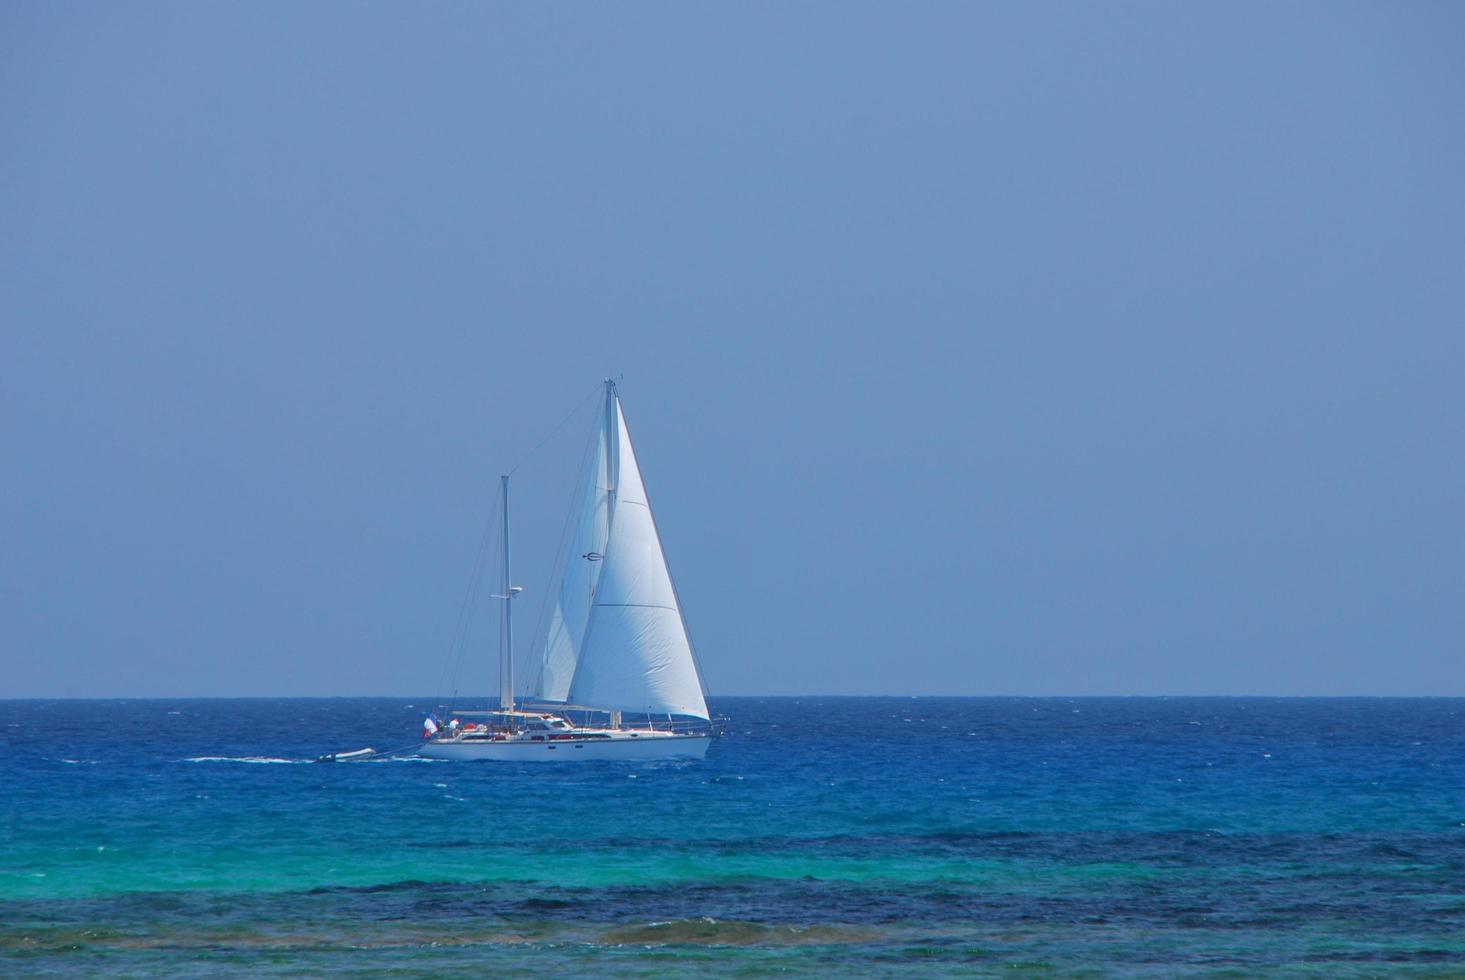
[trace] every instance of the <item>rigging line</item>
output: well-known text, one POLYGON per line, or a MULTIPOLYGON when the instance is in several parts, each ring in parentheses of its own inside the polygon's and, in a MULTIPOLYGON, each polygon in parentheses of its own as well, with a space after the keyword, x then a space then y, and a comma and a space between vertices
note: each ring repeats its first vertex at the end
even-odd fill
POLYGON ((526 462, 557 434, 577 414, 583 409, 587 402, 602 389, 598 384, 559 422, 551 432, 542 439, 510 469, 508 470, 507 475, 511 476, 526 462))
MULTIPOLYGON (((536 620, 530 652, 543 637, 547 657, 547 635, 546 620, 552 595, 557 601, 560 591, 558 584, 562 579, 568 558, 569 542, 579 523, 576 519, 587 479, 594 477, 587 472, 591 469, 600 432, 597 424, 586 443, 571 492, 571 497, 552 567, 552 574, 544 593, 536 620)), ((526 667, 532 666, 532 657, 526 667)))
POLYGON ((476 598, 479 588, 483 555, 487 550, 487 532, 484 542, 480 547, 480 552, 469 581, 444 661, 436 696, 440 701, 442 692, 451 682, 455 699, 461 675, 462 663, 466 648, 465 640, 472 617, 469 605, 476 598))
MULTIPOLYGON (((435 700, 440 699, 449 679, 449 670, 451 666, 453 684, 456 689, 466 648, 466 641, 473 617, 474 601, 478 593, 482 574, 491 542, 495 539, 495 520, 490 516, 482 534, 469 581, 461 603, 438 684, 435 700)), ((490 512, 491 516, 499 500, 495 494, 494 507, 490 512)))
MULTIPOLYGON (((461 680, 461 665, 470 647, 474 618, 481 607, 480 603, 476 602, 469 608, 468 621, 465 625, 463 641, 458 654, 459 674, 455 676, 455 685, 461 680)), ((490 551, 494 553, 499 552, 503 539, 502 525, 494 519, 495 530, 490 551)), ((505 603, 497 602, 493 604, 493 614, 499 621, 498 629, 502 630, 503 626, 502 620, 505 603)), ((498 509, 502 503, 500 497, 496 494, 493 508, 498 509)), ((481 595, 481 585, 475 594, 475 598, 481 595)), ((488 567, 485 560, 484 569, 488 567)), ((502 492, 502 484, 499 491, 502 492)))
MULTIPOLYGON (((444 666, 445 673, 451 664, 454 670, 452 681, 456 688, 467 636, 473 616, 474 605, 494 528, 491 518, 483 533, 468 584, 460 606, 448 652, 448 661, 444 666)), ((441 682, 438 690, 440 695, 443 684, 441 682)))

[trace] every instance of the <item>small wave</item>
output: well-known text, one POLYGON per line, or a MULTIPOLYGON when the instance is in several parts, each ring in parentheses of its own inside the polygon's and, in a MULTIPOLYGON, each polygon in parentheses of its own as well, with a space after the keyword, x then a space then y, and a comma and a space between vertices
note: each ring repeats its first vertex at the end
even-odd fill
POLYGON ((193 763, 220 762, 228 762, 250 764, 304 764, 313 761, 306 759, 290 759, 260 756, 236 757, 205 756, 188 758, 182 761, 193 763))
POLYGON ((875 938, 874 932, 826 926, 784 926, 745 921, 721 921, 705 916, 704 918, 652 922, 641 925, 629 925, 610 930, 602 938, 603 942, 619 945, 685 945, 718 946, 779 945, 785 946, 822 945, 841 942, 866 941, 875 938))
POLYGON ((94 760, 83 760, 67 758, 63 758, 58 760, 65 764, 74 765, 94 765, 99 764, 94 760))

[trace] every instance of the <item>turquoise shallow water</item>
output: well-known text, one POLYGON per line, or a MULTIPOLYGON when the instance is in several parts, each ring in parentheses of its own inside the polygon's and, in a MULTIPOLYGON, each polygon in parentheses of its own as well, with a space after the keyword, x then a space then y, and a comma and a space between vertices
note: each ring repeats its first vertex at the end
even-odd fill
POLYGON ((1465 975, 1465 700, 1443 699, 718 699, 730 730, 702 762, 541 766, 395 761, 318 765, 305 761, 332 750, 403 745, 417 730, 425 701, 393 699, 0 703, 0 975, 426 973, 518 969, 610 973, 969 975, 973 973, 1254 975, 1260 973, 1465 975))

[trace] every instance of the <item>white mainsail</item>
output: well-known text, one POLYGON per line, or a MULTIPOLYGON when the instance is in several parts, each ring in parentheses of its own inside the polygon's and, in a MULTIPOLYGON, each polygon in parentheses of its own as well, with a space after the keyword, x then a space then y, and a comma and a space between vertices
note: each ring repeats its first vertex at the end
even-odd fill
POLYGON ((606 546, 610 517, 611 455, 604 426, 598 426, 585 493, 582 499, 576 532, 566 556, 564 570, 549 627, 534 693, 539 701, 566 702, 590 614, 591 600, 599 575, 606 546))
POLYGON ((614 385, 608 387, 606 430, 611 453, 607 468, 609 528, 602 560, 594 577, 588 617, 566 699, 573 704, 602 709, 709 718, 689 639, 614 385))

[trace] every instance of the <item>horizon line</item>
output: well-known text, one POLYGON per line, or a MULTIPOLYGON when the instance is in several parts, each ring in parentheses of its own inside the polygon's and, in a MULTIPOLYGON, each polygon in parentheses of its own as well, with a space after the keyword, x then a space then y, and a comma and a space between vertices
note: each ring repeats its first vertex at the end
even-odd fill
MULTIPOLYGON (((917 694, 899 693, 865 694, 783 693, 779 694, 736 694, 708 695, 709 699, 890 699, 913 700, 1084 700, 1141 699, 1322 700, 1402 699, 1435 700, 1465 699, 1465 694, 1372 694, 1358 693, 1336 694, 1239 694, 1235 693, 1213 694, 1180 693, 1174 694, 1030 694, 993 693, 981 694, 917 694)), ((421 695, 401 694, 356 694, 352 695, 290 694, 212 695, 38 695, 0 697, 0 703, 38 701, 189 701, 405 699, 424 700, 421 695)), ((461 702, 493 701, 497 695, 484 695, 452 699, 461 702)), ((430 695, 425 700, 439 700, 441 695, 430 695)))

